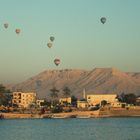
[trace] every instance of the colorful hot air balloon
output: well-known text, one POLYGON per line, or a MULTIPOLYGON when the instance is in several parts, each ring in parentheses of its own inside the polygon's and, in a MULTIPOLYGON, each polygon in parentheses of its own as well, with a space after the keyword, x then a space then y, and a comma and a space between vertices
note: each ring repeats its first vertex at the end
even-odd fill
POLYGON ((106 21, 106 18, 104 17, 103 16, 100 20, 102 24, 103 22, 103 25, 106 21))
POLYGON ((7 28, 8 28, 8 23, 4 23, 4 27, 7 28))
POLYGON ((51 35, 50 39, 52 42, 56 39, 52 36, 51 35))
POLYGON ((16 34, 18 34, 22 31, 19 29, 17 29, 15 30, 16 34))
POLYGON ((60 59, 56 58, 54 61, 54 62, 57 67, 60 63, 60 59))
POLYGON ((47 43, 47 45, 50 49, 52 47, 52 43, 47 43))

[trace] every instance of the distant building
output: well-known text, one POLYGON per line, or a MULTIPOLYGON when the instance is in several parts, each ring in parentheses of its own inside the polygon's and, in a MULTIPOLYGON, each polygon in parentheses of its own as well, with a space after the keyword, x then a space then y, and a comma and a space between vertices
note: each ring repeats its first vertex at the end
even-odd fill
POLYGON ((137 103, 140 103, 140 97, 137 97, 136 100, 137 103))
POLYGON ((36 102, 36 103, 38 107, 42 107, 41 103, 44 103, 44 100, 37 99, 36 102))
POLYGON ((23 92, 13 92, 13 96, 12 103, 18 105, 18 107, 23 107, 25 108, 30 107, 28 106, 32 104, 35 103, 36 99, 36 93, 32 92, 25 92, 27 93, 23 92))
POLYGON ((66 103, 71 104, 71 97, 67 97, 69 98, 60 98, 59 101, 60 104, 65 104, 66 103))
POLYGON ((111 104, 111 106, 115 108, 123 108, 127 107, 127 104, 125 103, 119 102, 117 101, 111 104))
POLYGON ((115 94, 90 94, 88 95, 87 96, 87 101, 90 106, 93 106, 101 103, 101 101, 106 100, 104 101, 108 101, 106 102, 111 104, 117 101, 116 100, 117 95, 115 94))
POLYGON ((88 102, 85 100, 81 101, 77 101, 77 108, 83 108, 81 109, 88 108, 88 102))

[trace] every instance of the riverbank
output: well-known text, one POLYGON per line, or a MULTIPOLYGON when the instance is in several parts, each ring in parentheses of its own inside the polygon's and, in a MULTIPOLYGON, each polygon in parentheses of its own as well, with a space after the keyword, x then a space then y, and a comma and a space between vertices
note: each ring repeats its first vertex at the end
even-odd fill
POLYGON ((3 118, 6 119, 24 119, 37 118, 35 119, 40 118, 79 118, 77 117, 81 118, 79 117, 84 118, 90 118, 91 116, 93 117, 97 117, 99 113, 99 111, 93 111, 95 112, 91 111, 73 111, 75 112, 61 113, 53 113, 45 114, 39 115, 41 114, 29 114, 13 113, 1 113, 2 116, 3 114, 3 118))
POLYGON ((140 117, 140 108, 131 109, 121 108, 110 108, 112 109, 103 108, 101 109, 96 111, 76 111, 65 113, 50 113, 39 115, 41 114, 29 114, 13 113, 0 113, 0 114, 3 115, 4 120, 5 119, 29 119, 33 118, 37 119, 42 118, 96 118, 113 117, 140 117))

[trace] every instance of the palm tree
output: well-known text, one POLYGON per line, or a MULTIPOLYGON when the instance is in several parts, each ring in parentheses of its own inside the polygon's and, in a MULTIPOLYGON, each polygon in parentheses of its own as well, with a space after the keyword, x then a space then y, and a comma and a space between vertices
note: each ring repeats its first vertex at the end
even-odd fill
POLYGON ((7 90, 6 87, 1 84, 0 85, 0 105, 9 105, 9 102, 11 102, 11 98, 12 98, 10 94, 7 93, 10 93, 10 90, 7 90))
POLYGON ((1 83, 0 86, 0 93, 5 93, 6 89, 1 83))
POLYGON ((72 106, 76 107, 77 105, 77 99, 78 101, 77 96, 76 98, 73 94, 71 97, 71 100, 72 104, 71 102, 72 106))
POLYGON ((67 87, 64 87, 63 92, 63 94, 66 99, 66 106, 68 102, 68 97, 69 97, 71 93, 71 89, 70 91, 69 87, 65 86, 67 87))
POLYGON ((68 88, 70 87, 65 86, 67 87, 64 87, 63 92, 64 97, 68 98, 70 96, 71 92, 72 91, 68 88))
POLYGON ((52 105, 55 105, 56 101, 55 103, 56 99, 57 97, 58 99, 58 92, 60 91, 55 88, 57 87, 52 87, 54 88, 50 89, 50 93, 51 91, 50 95, 53 101, 52 100, 52 105))

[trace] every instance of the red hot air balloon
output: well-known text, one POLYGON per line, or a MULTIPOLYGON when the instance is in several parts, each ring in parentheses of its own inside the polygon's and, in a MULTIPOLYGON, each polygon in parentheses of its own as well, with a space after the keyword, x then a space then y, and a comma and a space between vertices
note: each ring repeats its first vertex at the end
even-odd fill
POLYGON ((60 59, 56 58, 54 61, 54 62, 57 67, 60 63, 60 59))
POLYGON ((15 30, 16 34, 18 34, 22 31, 19 29, 17 29, 15 30))

